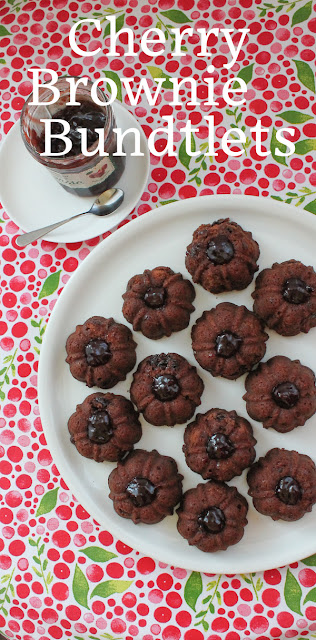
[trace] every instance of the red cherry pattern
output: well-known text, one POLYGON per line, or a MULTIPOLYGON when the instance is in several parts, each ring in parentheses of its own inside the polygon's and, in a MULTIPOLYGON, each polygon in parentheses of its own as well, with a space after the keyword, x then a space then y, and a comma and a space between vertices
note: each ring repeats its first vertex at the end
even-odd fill
MULTIPOLYGON (((45 327, 60 292, 72 273, 102 238, 60 246, 44 239, 20 252, 15 241, 19 230, 1 207, 0 246, 3 267, 1 279, 0 345, 6 372, 0 377, 2 410, 0 420, 0 569, 8 600, 0 592, 0 627, 12 640, 46 640, 77 637, 86 639, 106 633, 115 638, 151 640, 264 640, 307 637, 316 632, 316 556, 306 561, 255 575, 232 576, 201 575, 201 588, 195 587, 192 600, 192 576, 185 570, 160 563, 135 551, 100 527, 70 493, 53 461, 45 441, 37 403, 38 354, 45 327), (114 593, 105 599, 91 592, 104 581, 125 581, 123 592, 114 593), (39 298, 50 275, 55 274, 56 290, 39 298), (113 554, 106 562, 84 552, 88 548, 113 554), (37 512, 43 498, 49 496, 50 509, 37 512), (81 583, 80 597, 74 585, 81 583)), ((291 156, 286 166, 275 161, 272 155, 259 157, 250 133, 246 156, 230 158, 220 148, 220 139, 235 120, 221 96, 221 85, 250 64, 252 71, 244 106, 238 109, 239 126, 254 127, 260 117, 264 128, 294 126, 294 140, 316 138, 316 127, 312 120, 288 125, 281 116, 284 111, 293 111, 313 117, 316 113, 315 93, 299 79, 295 60, 308 65, 314 72, 316 21, 314 4, 311 15, 291 26, 295 12, 303 3, 279 12, 266 8, 260 0, 150 0, 89 0, 23 0, 13 3, 0 0, 0 97, 0 139, 4 137, 18 119, 25 100, 33 88, 28 70, 31 66, 49 67, 65 75, 87 75, 96 80, 108 69, 122 77, 148 77, 147 65, 159 67, 168 75, 201 79, 208 74, 206 61, 199 57, 195 35, 188 42, 188 51, 181 59, 172 57, 169 50, 149 57, 142 53, 133 60, 122 57, 110 59, 98 32, 84 25, 79 42, 92 50, 101 44, 103 50, 97 57, 78 58, 70 49, 68 35, 72 22, 97 12, 105 15, 109 6, 124 17, 125 25, 133 28, 138 46, 143 30, 155 25, 169 9, 183 12, 196 28, 216 26, 234 29, 248 27, 250 31, 234 69, 226 71, 227 46, 210 41, 218 106, 214 112, 206 103, 205 85, 198 85, 199 107, 190 107, 185 91, 180 91, 182 105, 174 108, 176 146, 180 146, 182 122, 189 119, 199 131, 195 133, 196 149, 208 140, 203 115, 214 114, 216 157, 205 159, 205 165, 192 159, 189 168, 172 156, 152 157, 149 182, 129 220, 143 214, 164 201, 213 194, 277 195, 280 200, 288 199, 287 192, 295 193, 293 205, 309 190, 301 204, 302 208, 315 199, 316 163, 312 155, 291 156)), ((147 135, 163 123, 162 116, 173 113, 167 89, 151 110, 143 98, 137 106, 131 108, 147 135)), ((163 150, 167 141, 162 137, 157 140, 157 150, 163 150)), ((122 55, 125 40, 122 36, 119 47, 122 55)), ((269 148, 266 133, 262 141, 269 148)))

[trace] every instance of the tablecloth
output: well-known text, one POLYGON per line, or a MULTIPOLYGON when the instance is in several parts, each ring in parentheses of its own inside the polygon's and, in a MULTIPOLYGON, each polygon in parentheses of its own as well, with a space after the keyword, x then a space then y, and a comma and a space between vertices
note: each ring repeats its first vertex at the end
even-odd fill
MULTIPOLYGON (((46 445, 37 402, 37 379, 38 361, 45 328, 61 290, 76 269, 102 238, 64 245, 44 240, 19 251, 15 241, 19 230, 2 208, 0 247, 2 256, 0 340, 1 352, 0 383, 0 504, 0 627, 8 638, 28 640, 119 638, 146 640, 257 640, 316 638, 316 555, 287 567, 246 575, 203 575, 159 562, 130 548, 96 523, 68 489, 46 445)), ((191 107, 183 89, 181 106, 172 107, 167 87, 155 107, 150 108, 144 97, 134 108, 124 101, 142 125, 146 135, 162 123, 162 116, 174 114, 177 146, 182 140, 179 130, 188 118, 199 131, 194 134, 195 149, 201 149, 201 155, 190 159, 182 147, 178 157, 152 157, 148 184, 129 220, 167 202, 207 194, 246 194, 271 197, 298 205, 298 223, 305 210, 316 212, 316 163, 313 151, 316 147, 315 59, 316 5, 307 0, 227 0, 147 0, 88 0, 0 0, 0 42, 1 136, 2 140, 20 115, 21 108, 32 87, 28 70, 31 66, 52 68, 62 75, 85 75, 98 80, 105 70, 112 72, 112 78, 135 76, 135 84, 141 77, 192 76, 200 82, 201 107, 191 107), (169 49, 158 55, 108 59, 104 40, 97 31, 83 26, 79 41, 91 51, 101 44, 102 51, 96 56, 82 58, 72 53, 67 36, 73 23, 84 17, 98 17, 104 24, 105 16, 115 13, 121 26, 131 26, 138 42, 143 31, 153 26, 163 27, 169 49), (173 27, 189 25, 201 28, 251 29, 236 63, 230 71, 223 67, 228 58, 228 47, 224 43, 212 48, 215 80, 219 106, 215 109, 202 103, 206 96, 203 82, 209 61, 197 56, 193 35, 182 58, 172 57, 173 27), (220 97, 222 83, 241 72, 247 84, 246 105, 231 108, 220 97), (248 130, 242 158, 228 157, 219 147, 225 130, 237 124, 248 130), (275 132, 282 126, 294 126, 296 140, 301 140, 300 152, 286 159, 275 156, 275 132), (272 153, 265 158, 258 157, 249 129, 259 118, 270 131, 265 143, 272 153), (207 131, 203 115, 212 113, 215 117, 217 157, 204 159, 207 131)))

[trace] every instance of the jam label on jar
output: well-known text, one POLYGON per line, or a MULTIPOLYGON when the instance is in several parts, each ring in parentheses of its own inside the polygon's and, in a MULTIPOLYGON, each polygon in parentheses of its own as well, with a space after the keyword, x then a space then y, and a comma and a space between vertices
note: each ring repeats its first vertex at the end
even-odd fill
POLYGON ((50 170, 55 178, 61 185, 78 189, 88 189, 103 182, 115 172, 116 168, 112 156, 107 157, 102 157, 98 163, 88 169, 81 171, 75 170, 67 172, 63 171, 62 173, 51 168, 50 170))

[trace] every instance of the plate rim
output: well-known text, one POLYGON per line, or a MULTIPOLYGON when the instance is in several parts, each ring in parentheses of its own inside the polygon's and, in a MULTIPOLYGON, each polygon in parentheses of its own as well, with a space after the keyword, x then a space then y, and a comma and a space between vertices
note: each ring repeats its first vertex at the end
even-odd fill
MULTIPOLYGON (((38 379, 38 391, 39 413, 42 422, 44 435, 55 462, 58 468, 59 457, 48 427, 49 419, 44 400, 44 378, 43 374, 46 357, 46 351, 49 351, 49 339, 59 307, 63 304, 64 299, 76 284, 86 263, 92 266, 94 261, 98 261, 98 255, 105 251, 104 241, 106 246, 119 244, 122 237, 127 236, 140 226, 150 227, 152 218, 159 215, 168 220, 170 209, 178 216, 181 212, 183 201, 178 201, 150 210, 145 214, 132 220, 126 225, 119 228, 97 245, 73 274, 65 286, 58 298, 48 322, 43 341, 39 360, 38 379)), ((92 502, 87 508, 92 518, 96 520, 102 527, 107 526, 113 534, 136 550, 143 554, 147 554, 159 561, 174 565, 174 556, 165 548, 160 556, 154 544, 144 536, 145 544, 145 549, 142 545, 142 540, 125 531, 123 518, 122 523, 110 522, 110 527, 103 522, 99 522, 99 517, 94 514, 94 505, 92 502)), ((272 564, 259 557, 255 565, 251 564, 233 568, 231 572, 236 574, 263 571, 278 567, 285 566, 302 559, 298 557, 294 547, 290 551, 286 552, 278 565, 272 564)), ((258 205, 258 199, 262 204, 272 198, 267 197, 227 194, 223 195, 207 195, 198 197, 215 205, 220 200, 224 206, 231 205, 236 199, 248 209, 253 205, 258 205)), ((296 221, 298 215, 303 210, 288 204, 273 200, 273 205, 282 218, 291 218, 296 221)), ((74 496, 80 496, 80 489, 68 468, 61 465, 60 472, 74 496)), ((190 554, 188 553, 188 561, 183 568, 189 571, 203 571, 202 567, 190 562, 190 554)), ((304 221, 311 221, 315 216, 311 212, 305 211, 301 223, 310 227, 310 223, 304 221)), ((310 542, 304 558, 316 553, 316 543, 310 542)), ((216 570, 217 574, 229 572, 225 566, 216 570)), ((211 563, 212 554, 205 554, 205 562, 208 558, 211 563)), ((204 570, 210 571, 211 567, 204 570)), ((258 212, 254 210, 254 216, 258 212)), ((238 218, 238 211, 235 217, 238 218)))
MULTIPOLYGON (((146 136, 139 122, 135 116, 126 106, 115 100, 112 106, 116 118, 119 112, 123 113, 125 112, 132 118, 140 133, 141 142, 143 143, 144 156, 142 158, 144 165, 144 169, 138 192, 138 197, 131 208, 129 205, 126 212, 122 218, 114 223, 112 227, 103 231, 93 232, 93 236, 89 230, 90 226, 87 223, 85 235, 80 239, 71 240, 71 238, 63 236, 62 231, 58 230, 52 232, 58 236, 57 238, 50 233, 43 236, 41 240, 49 241, 60 244, 68 244, 74 242, 83 242, 100 236, 104 233, 113 233, 117 226, 122 223, 136 206, 140 199, 144 191, 149 176, 150 166, 150 154, 146 136)), ((0 200, 4 209, 12 221, 24 232, 29 232, 34 230, 33 228, 25 229, 20 226, 21 222, 16 217, 14 212, 13 213, 0 192, 0 200)), ((4 138, 0 147, 0 160, 5 148, 10 144, 10 133, 20 128, 20 117, 13 125, 8 133, 4 138)), ((83 207, 87 198, 82 197, 83 207)))

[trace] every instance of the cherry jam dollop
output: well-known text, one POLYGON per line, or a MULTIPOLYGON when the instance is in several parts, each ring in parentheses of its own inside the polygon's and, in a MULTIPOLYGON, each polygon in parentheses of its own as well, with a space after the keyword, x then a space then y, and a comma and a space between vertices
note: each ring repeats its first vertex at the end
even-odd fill
POLYGON ((281 500, 284 504, 294 506, 301 500, 302 496, 302 490, 300 485, 296 479, 291 476, 286 476, 281 478, 276 486, 275 491, 276 496, 281 500))
POLYGON ((235 355, 241 346, 243 341, 240 337, 233 333, 227 330, 218 335, 215 342, 215 347, 217 355, 224 358, 229 358, 235 355))
POLYGON ((297 388, 295 384, 289 381, 286 381, 274 387, 272 391, 272 396, 277 405, 282 408, 286 409, 290 409, 294 407, 297 403, 299 401, 300 395, 299 389, 297 388))
POLYGON ((201 512, 197 519, 199 527, 207 533, 215 534, 219 533, 224 529, 226 522, 225 513, 219 508, 214 506, 209 508, 201 512))
POLYGON ((212 434, 208 439, 206 447, 207 453, 210 459, 220 460, 229 458, 235 452, 235 448, 228 436, 227 437, 224 433, 219 432, 212 434))
POLYGON ((107 342, 101 339, 92 339, 86 344, 85 349, 85 354, 88 365, 94 367, 106 364, 111 357, 111 353, 110 348, 107 342))
POLYGON ((111 420, 109 415, 107 411, 103 410, 93 412, 88 421, 88 437, 91 442, 98 444, 106 444, 112 438, 113 434, 113 428, 111 420))
POLYGON ((149 287, 144 295, 144 300, 147 306, 151 308, 160 308, 164 305, 166 297, 166 291, 164 287, 149 287))
POLYGON ((154 378, 152 387, 155 395, 159 400, 163 401, 169 401, 175 399, 178 395, 180 391, 180 386, 175 376, 167 374, 159 375, 154 378))
POLYGON ((134 477, 129 483, 126 488, 126 492, 129 498, 132 502, 134 506, 138 507, 142 507, 147 506, 154 500, 156 491, 156 487, 147 478, 141 477, 134 477))
POLYGON ((210 241, 206 250, 207 256, 212 263, 216 265, 221 265, 229 263, 233 258, 235 254, 234 247, 226 235, 220 234, 210 241))
POLYGON ((291 304, 297 305, 306 303, 310 298, 310 296, 313 291, 312 287, 306 284, 304 281, 297 277, 291 277, 284 282, 283 287, 282 294, 284 299, 291 304))

